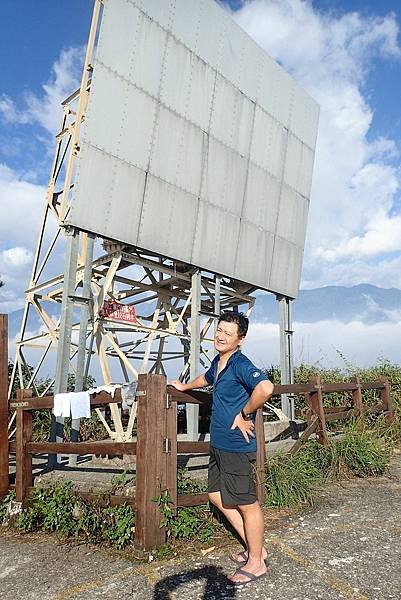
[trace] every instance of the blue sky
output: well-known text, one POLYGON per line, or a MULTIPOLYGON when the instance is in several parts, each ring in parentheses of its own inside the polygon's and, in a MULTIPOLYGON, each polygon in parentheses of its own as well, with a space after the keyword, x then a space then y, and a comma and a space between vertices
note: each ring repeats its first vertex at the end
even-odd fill
MULTIPOLYGON (((225 4, 242 27, 295 77, 322 106, 302 286, 308 288, 330 285, 353 285, 364 282, 386 287, 401 287, 401 118, 400 113, 401 83, 401 6, 397 0, 251 0, 229 0, 225 4)), ((3 0, 0 27, 0 55, 1 67, 0 96, 0 203, 3 209, 0 224, 0 275, 7 284, 0 292, 0 310, 12 310, 22 305, 24 288, 28 279, 54 146, 54 137, 61 114, 59 104, 77 85, 92 12, 93 0, 3 0)))
MULTIPOLYGON (((2 19, 0 23, 0 57, 2 70, 1 93, 20 101, 25 93, 41 93, 43 83, 47 81, 55 60, 65 48, 82 46, 86 42, 92 11, 92 0, 41 0, 37 2, 33 0, 26 0, 17 7, 15 0, 2 0, 2 19)), ((401 120, 398 100, 401 96, 401 65, 399 61, 382 61, 379 56, 374 62, 368 80, 364 86, 366 94, 374 111, 373 121, 369 134, 370 138, 377 135, 401 137, 401 120)), ((392 12, 396 15, 396 21, 400 23, 401 15, 400 3, 396 0, 315 0, 312 5, 324 15, 331 14, 340 15, 354 11, 366 16, 385 16, 392 12)), ((230 0, 224 3, 234 9, 239 9, 243 4, 243 0, 230 0)), ((10 162, 16 165, 22 161, 20 155, 17 160, 10 162)), ((0 121, 0 134, 4 135, 4 128, 0 121)))

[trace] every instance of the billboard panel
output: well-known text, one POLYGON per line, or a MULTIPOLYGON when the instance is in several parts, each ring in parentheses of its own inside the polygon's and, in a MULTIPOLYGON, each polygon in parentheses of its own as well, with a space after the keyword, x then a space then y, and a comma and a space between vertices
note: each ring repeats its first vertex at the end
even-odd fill
POLYGON ((318 119, 318 106, 281 67, 248 36, 214 0, 108 0, 104 8, 86 117, 82 129, 79 161, 70 213, 67 220, 71 225, 249 283, 258 287, 293 297, 298 293, 309 201, 318 119))

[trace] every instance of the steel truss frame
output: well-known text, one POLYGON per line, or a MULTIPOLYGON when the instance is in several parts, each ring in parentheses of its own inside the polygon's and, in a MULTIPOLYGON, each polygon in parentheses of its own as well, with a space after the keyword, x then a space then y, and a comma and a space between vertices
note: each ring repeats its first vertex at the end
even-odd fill
MULTIPOLYGON (((94 0, 94 9, 80 88, 63 101, 60 130, 56 137, 55 151, 18 340, 9 394, 17 379, 20 387, 31 387, 36 395, 45 395, 51 388, 56 393, 66 390, 69 371, 75 374, 75 390, 82 389, 92 363, 97 358, 105 385, 122 379, 116 376, 111 363, 118 364, 124 381, 136 379, 139 372, 165 373, 168 361, 180 360, 182 381, 194 377, 211 363, 214 353, 211 344, 213 326, 220 311, 241 308, 249 316, 256 299, 251 295, 255 288, 245 283, 198 270, 193 266, 110 240, 103 239, 101 248, 94 235, 65 225, 65 219, 69 212, 76 168, 76 160, 80 153, 80 127, 85 118, 89 95, 95 42, 101 16, 102 0, 94 0), (138 323, 119 322, 101 318, 98 312, 107 298, 135 305, 138 323), (44 364, 53 350, 57 351, 56 374, 39 393, 37 382, 43 379, 44 364), (66 259, 64 273, 50 274, 59 246, 64 246, 66 259), (28 369, 27 348, 31 354, 33 347, 38 355, 28 381, 24 377, 28 369), (33 334, 28 331, 31 314, 40 319, 42 330, 33 334)), ((110 428, 99 414, 111 438, 120 441, 131 441, 135 417, 132 411, 125 431, 122 424, 121 415, 114 404, 110 406, 114 429, 110 428)), ((189 439, 197 439, 197 407, 193 406, 187 414, 189 439)), ((62 423, 55 421, 53 437, 61 437, 62 423)), ((77 437, 79 422, 72 423, 72 438, 77 437)), ((10 437, 15 432, 13 415, 10 422, 10 437)))
MULTIPOLYGON (((77 158, 80 152, 79 138, 80 126, 84 120, 90 91, 90 80, 96 36, 101 16, 102 0, 95 0, 81 87, 63 102, 60 131, 57 135, 55 151, 20 331, 9 392, 18 377, 19 387, 32 387, 36 395, 45 395, 51 388, 56 393, 66 390, 69 371, 75 373, 77 390, 82 389, 92 361, 97 356, 105 385, 116 381, 111 362, 118 362, 124 382, 135 379, 142 372, 166 373, 166 361, 180 360, 181 364, 180 379, 185 380, 196 375, 201 367, 206 368, 214 355, 211 346, 211 331, 219 311, 246 305, 245 312, 250 313, 255 300, 250 294, 255 289, 244 283, 222 279, 216 275, 199 271, 191 266, 109 240, 103 240, 101 254, 94 258, 95 236, 63 224, 69 211, 77 158), (138 316, 138 323, 119 322, 101 318, 98 312, 107 298, 134 305, 138 316), (52 349, 57 351, 56 374, 39 393, 37 382, 43 379, 42 368, 52 349), (57 246, 64 245, 66 259, 64 273, 49 277, 48 272, 54 262, 57 246), (28 368, 27 348, 38 350, 38 357, 28 382, 23 380, 28 368), (28 325, 32 311, 40 319, 42 331, 30 335, 28 325)), ((123 429, 120 414, 112 404, 113 431, 100 414, 110 436, 119 441, 131 440, 135 415, 131 415, 127 429, 123 429)), ((197 433, 195 409, 189 420, 189 436, 195 438, 197 433)), ((55 422, 54 437, 60 437, 60 423, 55 422)), ((13 434, 14 415, 9 425, 13 434)), ((76 435, 79 423, 72 423, 76 435)))

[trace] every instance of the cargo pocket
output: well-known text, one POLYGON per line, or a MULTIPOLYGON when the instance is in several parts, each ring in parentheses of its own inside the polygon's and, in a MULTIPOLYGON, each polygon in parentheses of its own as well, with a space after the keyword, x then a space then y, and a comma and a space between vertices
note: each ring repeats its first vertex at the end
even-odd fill
POLYGON ((245 504, 254 502, 253 497, 255 492, 254 473, 253 465, 246 453, 238 453, 237 455, 231 454, 225 458, 223 467, 224 471, 224 486, 227 493, 226 499, 235 504, 245 504))

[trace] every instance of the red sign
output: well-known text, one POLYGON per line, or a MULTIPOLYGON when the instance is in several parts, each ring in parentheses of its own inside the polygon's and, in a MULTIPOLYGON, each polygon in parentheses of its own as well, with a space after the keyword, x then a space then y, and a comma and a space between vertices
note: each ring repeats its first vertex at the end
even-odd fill
POLYGON ((99 316, 104 319, 119 320, 134 323, 140 324, 137 318, 136 313, 134 306, 130 305, 126 305, 121 303, 114 300, 105 301, 99 311, 99 316))

